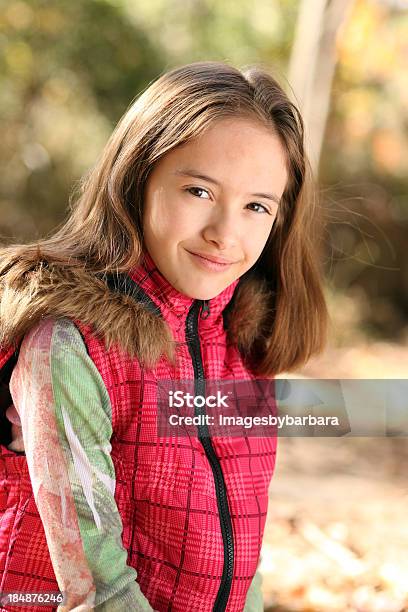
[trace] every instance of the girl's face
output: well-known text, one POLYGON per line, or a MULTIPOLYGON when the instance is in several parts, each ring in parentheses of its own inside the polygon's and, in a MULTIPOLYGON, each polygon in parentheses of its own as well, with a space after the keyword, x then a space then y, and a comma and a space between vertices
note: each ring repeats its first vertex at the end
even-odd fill
POLYGON ((197 299, 210 299, 214 297, 253 266, 259 257, 268 239, 287 180, 286 156, 278 137, 259 123, 245 118, 226 118, 214 123, 199 137, 170 151, 154 167, 148 178, 145 188, 143 226, 145 246, 160 272, 174 288, 186 296, 197 299))

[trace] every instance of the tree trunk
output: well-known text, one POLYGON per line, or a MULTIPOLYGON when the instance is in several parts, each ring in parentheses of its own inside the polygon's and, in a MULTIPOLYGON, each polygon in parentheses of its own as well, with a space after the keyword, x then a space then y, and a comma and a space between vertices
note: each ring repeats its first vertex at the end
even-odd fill
POLYGON ((331 87, 337 60, 337 52, 336 45, 339 32, 347 18, 354 0, 301 0, 294 42, 290 62, 288 77, 305 122, 306 146, 313 170, 317 174, 325 128, 329 111, 331 87))

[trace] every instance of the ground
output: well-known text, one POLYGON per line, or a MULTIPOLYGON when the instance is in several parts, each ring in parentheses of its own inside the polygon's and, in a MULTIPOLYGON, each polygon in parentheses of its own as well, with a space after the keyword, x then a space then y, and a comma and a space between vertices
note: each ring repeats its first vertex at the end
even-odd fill
MULTIPOLYGON (((408 438, 404 437, 279 438, 276 468, 270 487, 270 500, 261 559, 265 608, 269 612, 399 612, 408 611, 408 438)), ((327 378, 343 378, 408 377, 408 350, 406 346, 376 345, 353 348, 353 360, 348 350, 331 351, 325 358, 310 364, 300 373, 304 376, 327 378)))

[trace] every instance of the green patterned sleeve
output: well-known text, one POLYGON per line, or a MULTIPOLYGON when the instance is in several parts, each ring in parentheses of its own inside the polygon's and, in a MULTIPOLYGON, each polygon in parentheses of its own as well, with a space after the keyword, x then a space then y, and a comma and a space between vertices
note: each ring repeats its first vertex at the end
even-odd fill
POLYGON ((57 612, 95 610, 102 612, 154 611, 138 586, 136 570, 127 565, 127 553, 122 544, 122 522, 115 500, 115 471, 111 456, 112 421, 110 399, 98 370, 89 356, 79 331, 71 321, 46 319, 30 331, 24 338, 10 384, 14 405, 20 417, 28 467, 38 510, 41 517, 57 582, 66 599, 57 612))

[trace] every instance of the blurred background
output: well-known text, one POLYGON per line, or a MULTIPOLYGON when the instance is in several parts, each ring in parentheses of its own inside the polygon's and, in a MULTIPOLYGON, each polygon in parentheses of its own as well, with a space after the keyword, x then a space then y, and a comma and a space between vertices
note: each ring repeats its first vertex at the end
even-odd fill
MULTIPOLYGON (((93 165, 116 123, 134 98, 162 72, 182 63, 207 59, 227 60, 239 67, 256 63, 272 71, 298 103, 306 121, 308 149, 317 181, 319 211, 326 223, 321 247, 332 325, 328 349, 296 375, 320 378, 408 378, 408 259, 406 255, 408 215, 408 0, 75 0, 0 0, 0 128, 1 132, 0 219, 0 243, 31 241, 50 233, 65 219, 69 200, 81 175, 93 165)), ((390 612, 408 610, 407 437, 389 438, 281 438, 262 555, 263 587, 267 611, 353 610, 390 612)))

